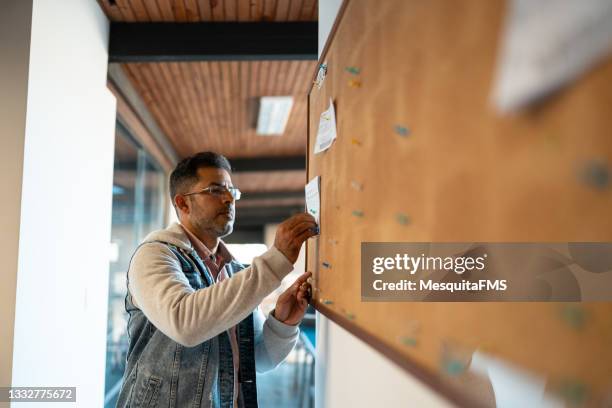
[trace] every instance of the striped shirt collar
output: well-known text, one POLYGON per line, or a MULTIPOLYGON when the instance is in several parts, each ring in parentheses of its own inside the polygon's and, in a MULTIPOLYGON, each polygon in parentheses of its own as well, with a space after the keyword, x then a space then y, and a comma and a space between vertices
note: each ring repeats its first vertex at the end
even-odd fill
POLYGON ((224 242, 220 239, 217 247, 217 251, 214 253, 192 232, 187 227, 182 224, 180 224, 188 237, 199 256, 203 259, 207 259, 211 260, 221 269, 225 264, 235 260, 230 252, 224 242))

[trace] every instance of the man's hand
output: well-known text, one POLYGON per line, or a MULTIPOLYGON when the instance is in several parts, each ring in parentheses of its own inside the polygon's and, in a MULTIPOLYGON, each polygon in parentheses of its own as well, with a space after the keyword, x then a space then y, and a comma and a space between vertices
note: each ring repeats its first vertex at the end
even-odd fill
POLYGON ((278 320, 289 325, 296 325, 300 323, 305 313, 308 303, 308 299, 310 292, 310 285, 306 280, 313 275, 311 272, 306 272, 296 279, 296 281, 284 292, 278 298, 274 312, 274 317, 278 320))
POLYGON ((299 252, 304 241, 310 237, 318 233, 316 223, 313 216, 305 212, 293 216, 281 223, 278 227, 275 237, 274 246, 293 264, 296 262, 299 252))

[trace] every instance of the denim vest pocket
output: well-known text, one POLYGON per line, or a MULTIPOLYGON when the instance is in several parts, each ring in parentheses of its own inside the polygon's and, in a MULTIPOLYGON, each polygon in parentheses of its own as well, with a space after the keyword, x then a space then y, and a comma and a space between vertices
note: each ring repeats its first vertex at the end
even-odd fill
POLYGON ((137 396, 137 400, 135 404, 135 408, 147 408, 156 406, 160 387, 161 387, 162 379, 159 377, 152 375, 145 380, 144 384, 141 384, 141 388, 137 396))

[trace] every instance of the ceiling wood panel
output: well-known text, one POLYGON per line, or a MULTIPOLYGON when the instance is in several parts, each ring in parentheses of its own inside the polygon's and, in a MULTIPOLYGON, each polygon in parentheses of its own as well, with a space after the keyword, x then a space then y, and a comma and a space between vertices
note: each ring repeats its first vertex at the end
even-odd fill
MULTIPOLYGON (((158 124, 173 145, 179 157, 185 157, 198 151, 213 150, 232 158, 291 156, 306 154, 306 96, 317 61, 284 61, 220 61, 129 63, 121 66, 158 124), (258 136, 255 132, 259 97, 293 95, 294 103, 285 132, 282 136, 258 136)), ((97 0, 111 22, 266 22, 317 21, 318 0, 116 0, 113 5, 107 0, 97 0)), ((304 185, 305 171, 288 171, 234 173, 234 183, 247 191, 302 190, 304 185)))
POLYGON ((191 22, 214 21, 222 22, 239 21, 259 22, 270 21, 282 22, 291 21, 316 21, 318 17, 318 0, 312 0, 116 0, 114 5, 108 0, 97 0, 110 20, 116 22, 191 22))
POLYGON ((309 78, 316 65, 315 61, 211 61, 182 63, 177 62, 124 64, 123 68, 162 129, 168 136, 180 157, 185 157, 197 151, 213 150, 230 157, 282 156, 304 154, 306 139, 306 92, 309 85, 309 78), (294 95, 294 104, 285 132, 282 136, 258 136, 255 132, 259 96, 294 95))
POLYGON ((303 170, 293 170, 289 171, 276 171, 254 172, 238 172, 231 174, 233 185, 237 187, 245 193, 252 192, 287 191, 303 191, 304 187, 305 173, 303 170))

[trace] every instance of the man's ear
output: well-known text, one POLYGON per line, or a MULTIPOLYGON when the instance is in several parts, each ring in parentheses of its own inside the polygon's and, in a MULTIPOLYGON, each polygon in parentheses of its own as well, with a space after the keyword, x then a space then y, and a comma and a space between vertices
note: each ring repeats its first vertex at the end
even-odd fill
POLYGON ((174 202, 176 207, 179 211, 180 212, 188 214, 190 210, 186 199, 185 196, 184 196, 180 194, 176 194, 174 198, 174 202))

